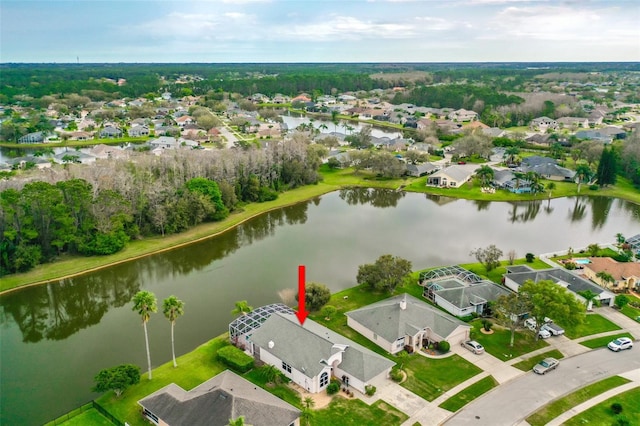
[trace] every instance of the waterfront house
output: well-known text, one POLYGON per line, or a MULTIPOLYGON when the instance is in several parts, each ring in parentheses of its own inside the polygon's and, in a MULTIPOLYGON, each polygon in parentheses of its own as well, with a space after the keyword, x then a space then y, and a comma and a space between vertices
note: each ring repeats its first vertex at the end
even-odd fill
POLYGON ((347 319, 347 325, 388 352, 394 354, 406 349, 410 352, 415 352, 432 342, 447 341, 452 344, 456 344, 468 339, 471 326, 408 294, 402 294, 346 313, 347 319))
POLYGON ((246 424, 256 426, 299 426, 301 411, 295 407, 230 371, 226 370, 188 391, 173 383, 166 386, 138 401, 144 417, 152 423, 161 426, 227 426, 229 422, 243 416, 246 424))
POLYGON ((458 188, 471 179, 474 174, 477 167, 476 165, 452 165, 429 176, 427 183, 428 186, 434 186, 452 188, 458 188))
POLYGON ((583 274, 594 282, 607 289, 615 291, 635 290, 636 291, 640 290, 640 263, 632 262, 619 262, 609 257, 589 257, 589 263, 583 264, 583 274), (596 275, 601 272, 610 274, 614 281, 609 283, 596 275))
POLYGON ((247 332, 250 336, 237 336, 238 340, 244 339, 247 343, 247 349, 260 362, 275 366, 287 377, 310 393, 317 393, 325 390, 332 376, 339 378, 343 384, 364 393, 367 385, 379 386, 384 384, 394 363, 345 337, 309 319, 302 326, 295 315, 286 313, 276 312, 270 315, 257 328, 247 332))

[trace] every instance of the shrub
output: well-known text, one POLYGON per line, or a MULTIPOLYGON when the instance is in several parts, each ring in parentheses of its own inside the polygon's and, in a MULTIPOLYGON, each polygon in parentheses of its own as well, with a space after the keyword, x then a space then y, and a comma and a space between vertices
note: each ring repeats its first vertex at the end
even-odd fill
POLYGON ((401 368, 397 367, 395 367, 391 370, 390 374, 390 378, 395 382, 401 382, 404 376, 401 368))
POLYGON ((440 342, 438 347, 440 352, 445 353, 449 352, 450 348, 450 343, 446 341, 442 341, 440 342))
POLYGON ((365 392, 367 396, 373 396, 375 393, 377 389, 375 386, 371 385, 367 385, 366 387, 365 385, 365 392))
POLYGON ((490 321, 486 319, 485 318, 482 322, 484 330, 486 331, 490 331, 493 325, 494 324, 490 321))
POLYGON ((532 253, 528 253, 525 255, 526 261, 526 262, 531 263, 534 261, 535 257, 536 256, 532 253))
POLYGON ((565 268, 569 270, 575 270, 577 267, 576 263, 572 262, 568 262, 564 264, 565 268))
POLYGON ((326 390, 328 395, 333 395, 339 392, 340 388, 340 385, 338 381, 332 380, 330 384, 327 386, 326 390))
POLYGON ((620 310, 630 302, 630 298, 627 296, 623 294, 622 294, 615 297, 615 304, 620 310))
POLYGON ((611 408, 612 412, 617 415, 618 414, 620 414, 623 410, 623 408, 621 404, 616 402, 617 403, 613 403, 610 408, 611 408))
POLYGON ((234 346, 227 346, 218 350, 217 355, 218 359, 230 368, 242 373, 249 371, 254 365, 254 360, 253 358, 234 346))
POLYGON ((599 186, 597 184, 593 184, 589 186, 589 190, 595 191, 599 189, 599 186))
POLYGON ((614 424, 616 426, 630 426, 631 424, 631 422, 624 416, 618 416, 615 421, 614 424))

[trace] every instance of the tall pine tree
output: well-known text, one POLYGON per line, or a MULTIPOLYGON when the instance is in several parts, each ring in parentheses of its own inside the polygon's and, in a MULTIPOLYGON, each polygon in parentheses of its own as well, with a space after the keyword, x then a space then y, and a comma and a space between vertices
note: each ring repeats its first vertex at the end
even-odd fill
POLYGON ((616 154, 612 148, 605 148, 602 153, 598 166, 597 173, 597 182, 602 186, 610 185, 616 183, 616 177, 617 163, 616 154))

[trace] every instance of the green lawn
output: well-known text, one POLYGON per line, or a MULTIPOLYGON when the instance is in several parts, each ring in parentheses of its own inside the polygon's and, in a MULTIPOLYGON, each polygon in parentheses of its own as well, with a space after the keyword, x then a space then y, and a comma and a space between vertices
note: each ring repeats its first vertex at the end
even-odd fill
POLYGON ((57 425, 72 426, 113 426, 113 423, 108 419, 98 412, 94 407, 62 423, 57 423, 57 425))
POLYGON ((436 399, 440 395, 481 372, 481 369, 457 355, 454 355, 446 358, 436 359, 427 358, 418 354, 414 354, 403 360, 404 369, 407 374, 407 379, 400 385, 429 401, 436 399))
MULTIPOLYGON (((600 394, 629 382, 627 379, 617 376, 613 376, 582 388, 559 399, 544 406, 526 419, 531 426, 543 426, 553 419, 574 407, 600 394)), ((603 424, 607 425, 612 423, 606 421, 600 422, 587 421, 586 423, 597 425, 603 424)), ((577 424, 585 424, 583 423, 574 423, 577 424)))
POLYGON ((610 331, 620 330, 622 328, 598 314, 587 314, 584 322, 576 327, 565 327, 565 334, 568 338, 573 339, 610 331))
POLYGON ((367 426, 390 425, 399 425, 406 421, 408 416, 380 399, 370 406, 358 399, 346 399, 340 396, 334 398, 328 406, 314 412, 311 421, 312 426, 333 426, 337 425, 346 426, 367 426))
POLYGON ((580 344, 589 348, 593 349, 602 347, 606 347, 608 343, 617 338, 622 337, 627 337, 633 339, 635 338, 629 333, 622 333, 614 335, 601 337, 581 342, 580 344))
POLYGON ((515 367, 523 371, 528 371, 532 369, 537 363, 545 358, 550 357, 554 358, 559 359, 563 358, 565 356, 559 351, 555 349, 529 358, 512 365, 515 367))
MULTIPOLYGON (((640 316, 640 308, 634 308, 634 307, 627 304, 621 310, 622 313, 628 317, 634 320, 637 320, 640 316)), ((631 300, 635 302, 636 303, 640 303, 640 298, 637 297, 630 294, 625 295, 631 300)))
POLYGON ((587 424, 596 425, 607 425, 622 424, 624 423, 615 423, 617 418, 626 418, 629 422, 624 424, 629 425, 640 425, 640 388, 635 388, 611 398, 573 417, 564 424, 568 426, 575 426, 587 424), (623 406, 623 411, 619 416, 614 415, 610 408, 611 404, 618 402, 623 406))
POLYGON ((487 352, 501 360, 505 361, 548 346, 544 340, 540 339, 536 342, 534 334, 527 330, 516 331, 515 339, 513 348, 509 347, 510 343, 511 334, 510 330, 494 325, 493 329, 493 334, 484 334, 480 331, 483 323, 479 320, 475 320, 470 323, 472 326, 472 338, 482 344, 487 352))
MULTIPOLYGON (((461 264, 460 266, 470 271, 488 279, 496 283, 501 284, 503 275, 506 274, 506 268, 510 263, 506 260, 500 261, 500 266, 487 272, 486 267, 479 263, 473 263, 461 264)), ((533 269, 548 269, 550 266, 536 257, 531 263, 527 262, 525 258, 514 259, 513 265, 526 265, 533 269)))
POLYGON ((498 383, 492 376, 488 376, 469 386, 451 397, 438 406, 452 412, 456 412, 457 411, 467 404, 498 385, 498 383))
POLYGON ((244 378, 261 387, 267 390, 281 399, 296 407, 301 408, 301 398, 299 393, 285 384, 271 385, 267 386, 267 382, 257 370, 255 368, 243 375, 244 378))

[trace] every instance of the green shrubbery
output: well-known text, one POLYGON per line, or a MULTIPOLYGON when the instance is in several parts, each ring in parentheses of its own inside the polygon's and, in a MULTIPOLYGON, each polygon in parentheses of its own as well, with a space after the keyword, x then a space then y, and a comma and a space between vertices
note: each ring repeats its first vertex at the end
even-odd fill
POLYGON ((327 387, 326 390, 328 395, 333 395, 339 392, 340 388, 340 382, 334 379, 333 379, 327 387))
POLYGON ((365 385, 365 392, 367 396, 373 396, 375 393, 377 389, 375 386, 371 385, 367 385, 366 387, 365 385))
POLYGON ((217 355, 219 360, 232 369, 242 373, 249 371, 254 365, 254 360, 253 358, 234 346, 227 346, 218 350, 217 355))

